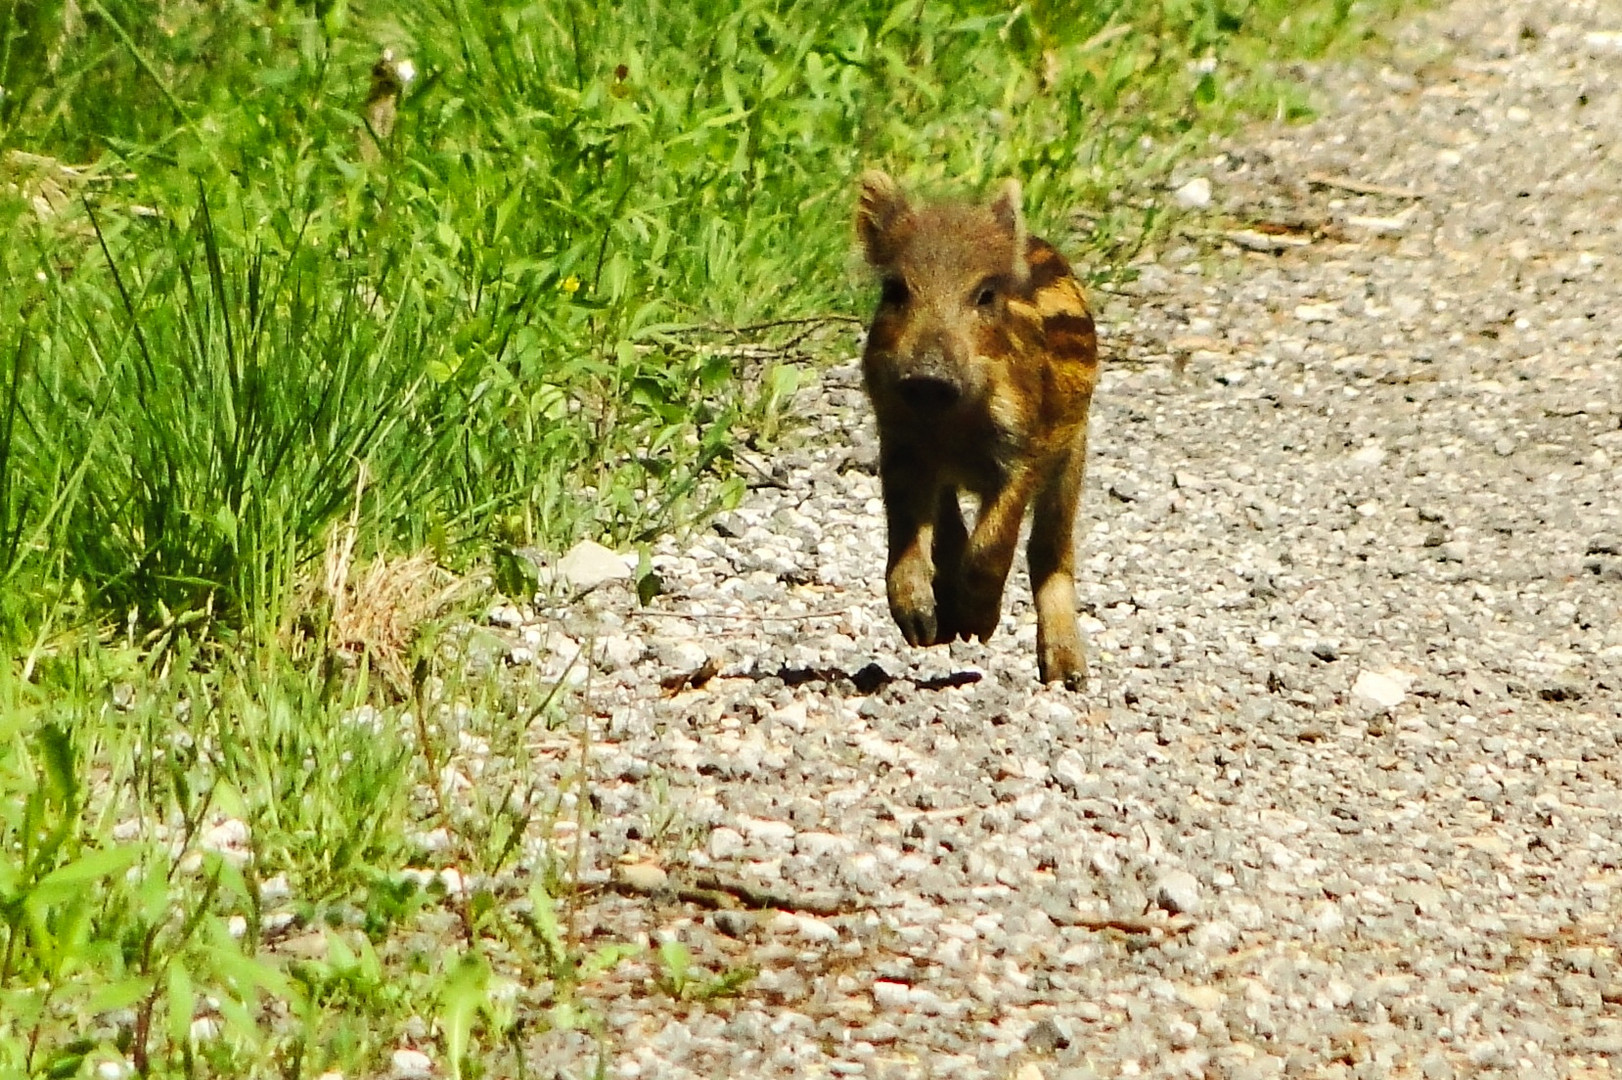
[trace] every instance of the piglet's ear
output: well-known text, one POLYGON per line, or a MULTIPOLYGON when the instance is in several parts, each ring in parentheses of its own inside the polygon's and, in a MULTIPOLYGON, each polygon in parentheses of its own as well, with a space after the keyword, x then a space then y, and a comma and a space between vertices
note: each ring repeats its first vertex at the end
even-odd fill
POLYGON ((1026 229, 1022 209, 1022 189, 1018 180, 1010 178, 1001 185, 989 206, 993 219, 1003 228, 1013 241, 1014 265, 1012 269, 1016 279, 1023 280, 1027 273, 1026 252, 1026 229))
POLYGON ((879 170, 870 170, 863 173, 858 183, 858 199, 856 215, 856 230, 869 263, 877 268, 893 263, 912 218, 912 210, 903 192, 889 175, 879 170))

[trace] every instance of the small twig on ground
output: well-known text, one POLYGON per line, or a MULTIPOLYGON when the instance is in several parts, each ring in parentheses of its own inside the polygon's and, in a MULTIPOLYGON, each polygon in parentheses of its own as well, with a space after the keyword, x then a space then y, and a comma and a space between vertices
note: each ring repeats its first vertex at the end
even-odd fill
POLYGON ((709 613, 701 615, 677 611, 658 611, 639 609, 635 614, 640 617, 675 619, 724 619, 744 621, 752 623, 779 622, 797 622, 846 616, 856 609, 853 605, 835 609, 795 614, 733 613, 709 613))
POLYGON ((1062 919, 1049 914, 1057 924, 1097 931, 1111 930, 1134 935, 1150 935, 1159 934, 1174 936, 1187 932, 1195 926, 1195 920, 1186 916, 1173 917, 1165 920, 1158 920, 1145 917, 1068 915, 1062 919))
POLYGON ((864 907, 838 895, 810 892, 793 894, 756 888, 736 879, 724 879, 713 871, 695 876, 694 889, 707 893, 732 897, 745 906, 756 910, 773 909, 828 916, 852 913, 864 907))
POLYGON ((695 874, 688 882, 675 881, 659 884, 647 884, 616 873, 607 886, 623 896, 669 898, 714 910, 733 909, 789 911, 825 917, 852 914, 865 906, 831 894, 779 892, 755 887, 737 879, 725 878, 713 872, 695 874))
POLYGON ((768 467, 755 460, 753 456, 736 449, 733 454, 733 459, 753 472, 760 478, 757 482, 753 482, 749 486, 754 488, 767 487, 786 491, 790 489, 787 482, 779 477, 768 467))
POLYGON ((887 808, 897 822, 904 824, 917 820, 939 820, 962 819, 983 812, 985 808, 974 804, 926 810, 911 810, 888 804, 887 808))
MULTIPOLYGON (((833 609, 795 614, 736 613, 709 612, 701 615, 683 611, 659 611, 642 608, 637 609, 634 614, 639 618, 654 618, 692 620, 708 620, 713 619, 741 621, 754 624, 773 622, 798 622, 847 616, 855 610, 855 605, 833 609)), ((566 603, 553 606, 543 606, 536 608, 539 613, 559 613, 572 610, 566 603)), ((672 600, 680 597, 666 596, 672 600)))
POLYGON ((1360 181, 1353 178, 1338 176, 1321 172, 1311 172, 1306 177, 1309 184, 1347 191, 1357 194, 1381 196, 1408 199, 1421 199, 1426 197, 1424 192, 1411 189, 1360 181))

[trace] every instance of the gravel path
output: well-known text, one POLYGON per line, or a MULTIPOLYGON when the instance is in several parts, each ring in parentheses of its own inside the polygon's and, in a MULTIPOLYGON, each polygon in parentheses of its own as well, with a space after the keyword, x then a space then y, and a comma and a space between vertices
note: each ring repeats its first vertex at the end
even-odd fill
MULTIPOLYGON (((586 944, 679 938, 703 972, 758 967, 740 995, 683 1004, 647 989, 659 965, 629 961, 582 992, 602 1021, 596 1036, 537 1035, 537 1073, 588 1076, 605 1049, 607 1077, 1423 1077, 1602 1077, 1622 1069, 1622 801, 1616 797, 1622 730, 1622 312, 1613 282, 1622 247, 1622 2, 1462 2, 1414 20, 1390 56, 1314 74, 1327 109, 1312 126, 1249 131, 1177 179, 1209 179, 1212 207, 1118 295, 1099 297, 1107 370, 1096 400, 1078 582, 1093 679, 1085 694, 1037 688, 1029 590, 1021 571, 992 644, 910 651, 886 614, 874 439, 854 364, 829 370, 801 404, 814 423, 743 507, 654 557, 666 591, 644 612, 619 582, 534 625, 498 612, 542 674, 594 639, 601 662, 585 687, 594 806, 581 876, 651 888, 719 874, 803 907, 774 917, 604 889, 578 913, 586 944)), ((578 731, 537 738, 533 769, 566 780, 579 760, 578 731)))

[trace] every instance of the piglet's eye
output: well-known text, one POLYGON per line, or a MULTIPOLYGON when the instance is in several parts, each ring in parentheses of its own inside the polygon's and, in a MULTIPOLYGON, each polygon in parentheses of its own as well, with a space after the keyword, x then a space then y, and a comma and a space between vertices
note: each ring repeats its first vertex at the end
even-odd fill
POLYGON ((886 304, 897 305, 905 304, 909 298, 909 291, 904 281, 897 278, 887 278, 882 281, 881 302, 886 304))
POLYGON ((981 289, 977 296, 976 301, 977 306, 983 308, 992 306, 995 302, 996 296, 994 289, 986 287, 981 289))

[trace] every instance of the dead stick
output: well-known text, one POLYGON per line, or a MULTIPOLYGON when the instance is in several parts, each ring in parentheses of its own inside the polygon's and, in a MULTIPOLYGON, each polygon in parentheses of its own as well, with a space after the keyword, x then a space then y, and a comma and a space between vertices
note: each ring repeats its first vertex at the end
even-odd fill
POLYGON ((1320 186, 1334 188, 1360 194, 1409 199, 1421 199, 1425 197, 1425 193, 1410 189, 1361 181, 1352 178, 1337 176, 1320 172, 1308 173, 1307 179, 1309 183, 1320 186))
POLYGON ((852 913, 861 907, 837 897, 807 894, 795 895, 756 888, 736 879, 724 879, 713 873, 703 873, 695 876, 690 883, 673 881, 659 885, 646 885, 615 875, 608 884, 609 888, 623 895, 647 897, 668 897, 710 909, 772 909, 810 914, 825 917, 852 913))
POLYGON ((1054 923, 1097 931, 1111 930, 1134 935, 1146 935, 1158 933, 1173 936, 1187 932, 1195 925, 1194 920, 1187 918, 1174 918, 1166 920, 1112 916, 1091 916, 1075 914, 1062 919, 1054 918, 1054 923))

